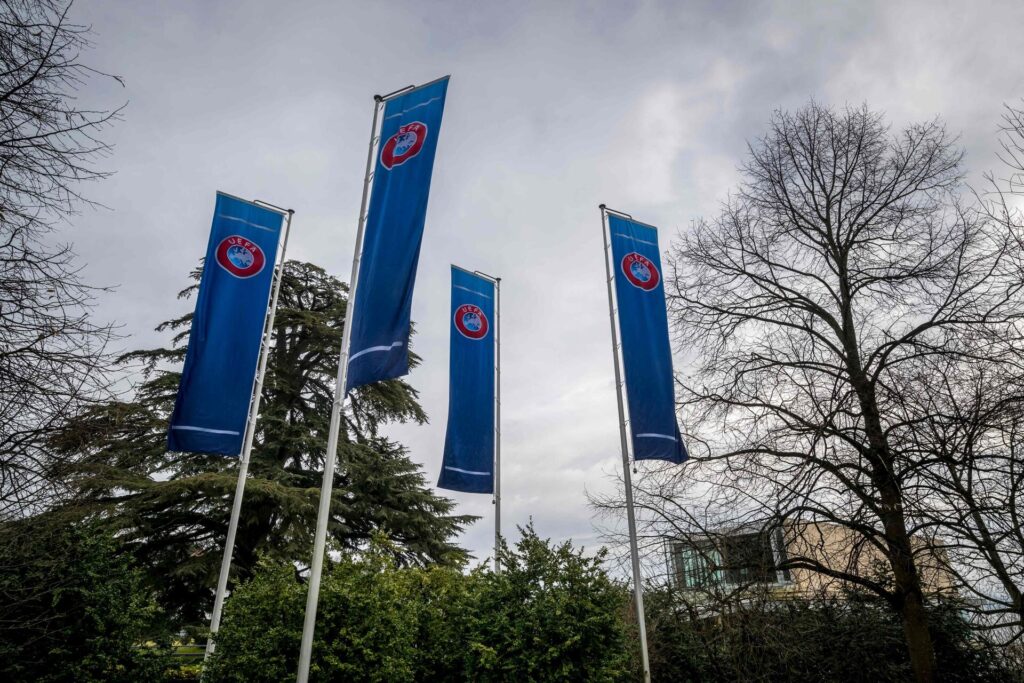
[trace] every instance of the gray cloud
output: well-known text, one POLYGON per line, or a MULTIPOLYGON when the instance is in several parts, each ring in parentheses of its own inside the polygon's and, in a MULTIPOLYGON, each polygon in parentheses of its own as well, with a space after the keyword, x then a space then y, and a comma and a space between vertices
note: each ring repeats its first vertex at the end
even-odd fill
MULTIPOLYGON (((453 76, 439 149, 414 309, 422 366, 410 376, 432 418, 430 426, 397 426, 390 430, 437 480, 447 403, 448 263, 503 276, 505 531, 533 516, 541 533, 596 542, 584 489, 605 490, 618 463, 617 436, 597 203, 604 202, 662 227, 662 247, 694 218, 713 211, 732 185, 748 139, 759 136, 773 107, 797 107, 811 97, 836 105, 866 102, 888 113, 896 125, 942 113, 970 146, 972 169, 989 168, 1000 105, 1021 95, 1024 70, 1013 59, 1024 7, 1010 2, 946 6, 935 3, 645 2, 625 3, 195 2, 82 2, 74 12, 96 30, 95 65, 126 78, 127 89, 101 83, 82 94, 91 101, 130 101, 125 122, 114 129, 116 176, 88 193, 112 210, 85 213, 67 234, 82 255, 92 282, 120 285, 96 314, 123 322, 132 346, 157 343, 152 327, 189 305, 173 298, 204 249, 216 188, 297 209, 290 254, 348 278, 373 94, 449 73, 453 76)), ((460 510, 484 516, 461 540, 480 556, 487 555, 492 535, 490 498, 456 494, 460 510)))

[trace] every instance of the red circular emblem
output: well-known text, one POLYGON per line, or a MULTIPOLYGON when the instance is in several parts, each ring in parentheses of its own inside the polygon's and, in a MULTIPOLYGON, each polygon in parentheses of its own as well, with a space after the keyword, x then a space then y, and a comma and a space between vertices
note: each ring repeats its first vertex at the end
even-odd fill
POLYGON ((459 332, 464 336, 470 339, 477 340, 483 339, 487 334, 489 330, 489 324, 487 318, 481 309, 477 306, 470 304, 464 304, 457 307, 454 316, 454 323, 459 332))
POLYGON ((258 245, 243 237, 237 235, 233 235, 222 240, 216 250, 216 259, 219 265, 235 277, 242 278, 248 278, 254 276, 263 270, 266 260, 263 251, 258 245))
POLYGON ((382 148, 381 157, 381 162, 384 167, 389 170, 415 156, 420 152, 426 140, 427 134, 427 126, 420 122, 413 122, 400 127, 398 131, 386 141, 382 148))
POLYGON ((660 274, 655 264, 650 259, 633 251, 622 259, 621 268, 628 281, 633 285, 645 291, 654 290, 660 282, 660 274))

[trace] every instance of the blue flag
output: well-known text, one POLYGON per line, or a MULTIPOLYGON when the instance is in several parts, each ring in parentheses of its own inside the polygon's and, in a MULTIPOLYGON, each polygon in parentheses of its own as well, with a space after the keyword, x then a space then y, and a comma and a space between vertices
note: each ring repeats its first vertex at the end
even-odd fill
POLYGON ((168 450, 240 455, 254 383, 283 218, 281 213, 218 192, 214 218, 199 288, 186 357, 168 436, 168 450))
POLYGON ((688 457, 677 425, 674 396, 674 380, 663 282, 657 233, 655 228, 609 213, 608 224, 611 237, 612 258, 633 449, 635 459, 660 459, 680 463, 688 457))
POLYGON ((491 493, 493 489, 495 430, 495 288, 492 281, 453 266, 452 273, 449 410, 442 468, 438 484, 439 488, 476 493, 491 493))
POLYGON ((412 298, 433 167, 448 82, 445 77, 387 101, 385 105, 364 238, 350 342, 347 390, 369 383, 403 376, 409 372, 408 361, 412 298))

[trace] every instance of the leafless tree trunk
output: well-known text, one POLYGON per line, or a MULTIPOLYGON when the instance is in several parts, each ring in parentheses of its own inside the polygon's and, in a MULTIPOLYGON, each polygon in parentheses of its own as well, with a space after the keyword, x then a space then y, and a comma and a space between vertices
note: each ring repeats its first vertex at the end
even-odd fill
POLYGON ((49 461, 44 438, 65 416, 77 412, 79 403, 101 387, 112 328, 92 321, 89 309, 96 291, 81 280, 70 247, 54 243, 54 229, 86 202, 80 194, 80 184, 107 176, 95 163, 109 152, 109 146, 98 137, 120 112, 82 109, 76 102, 76 90, 94 76, 104 76, 80 62, 80 51, 89 47, 86 28, 68 22, 70 3, 59 0, 1 0, 0 5, 0 518, 25 514, 54 493, 46 477, 49 461))

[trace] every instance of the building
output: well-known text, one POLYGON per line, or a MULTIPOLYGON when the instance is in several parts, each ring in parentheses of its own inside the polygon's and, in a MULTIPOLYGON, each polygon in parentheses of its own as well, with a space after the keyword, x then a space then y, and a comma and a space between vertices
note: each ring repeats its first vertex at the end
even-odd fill
MULTIPOLYGON (((888 562, 881 550, 843 525, 829 522, 777 524, 768 530, 746 527, 670 540, 666 543, 670 581, 678 589, 693 591, 727 591, 747 589, 760 589, 787 595, 836 594, 844 588, 844 581, 805 567, 787 565, 804 558, 833 570, 867 578, 889 574, 888 562)), ((946 552, 922 540, 915 542, 916 559, 926 593, 955 593, 953 577, 946 567, 946 552)))

